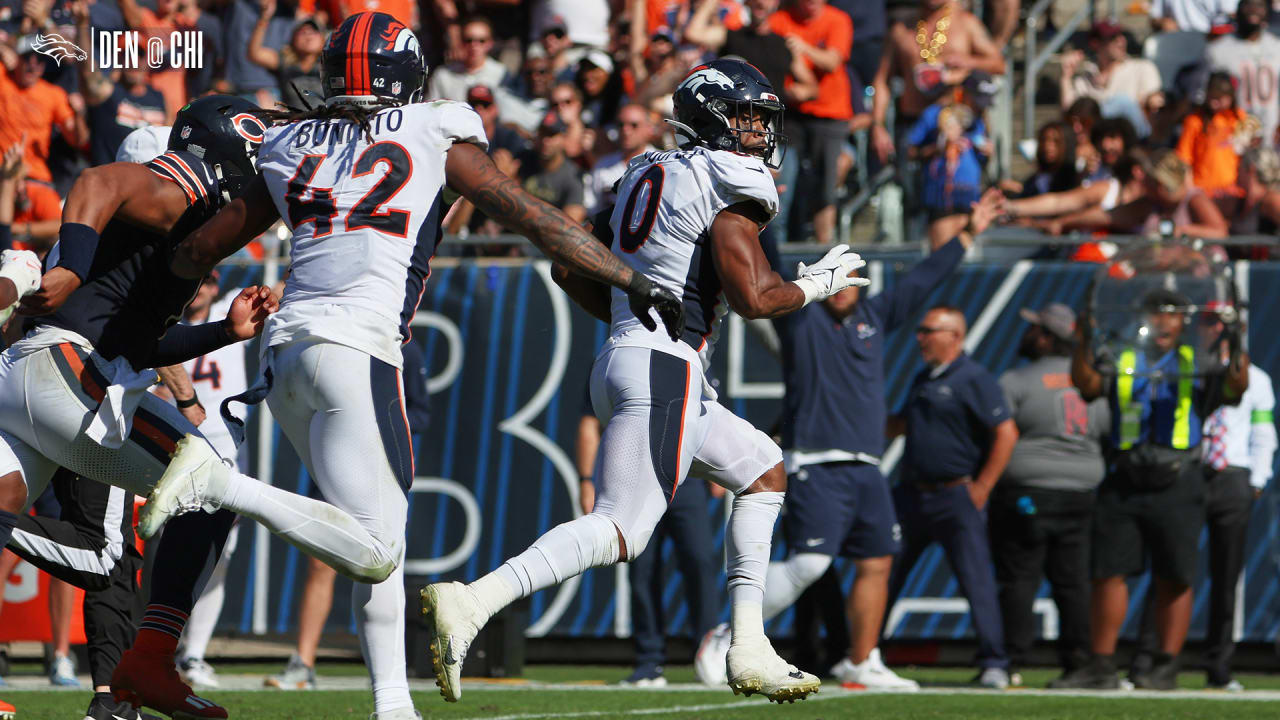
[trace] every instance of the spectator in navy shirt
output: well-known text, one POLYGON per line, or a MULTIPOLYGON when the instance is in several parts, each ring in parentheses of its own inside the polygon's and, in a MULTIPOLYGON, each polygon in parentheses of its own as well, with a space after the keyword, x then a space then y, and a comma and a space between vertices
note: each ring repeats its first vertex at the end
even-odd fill
POLYGON ((887 436, 907 436, 900 481, 893 494, 903 543, 890 580, 890 600, 896 599, 917 559, 932 542, 939 541, 962 591, 970 605, 973 625, 979 644, 977 661, 980 671, 974 682, 986 687, 1003 689, 1009 686, 1008 662, 987 531, 986 506, 988 497, 1008 463, 1019 434, 1000 387, 993 375, 963 352, 966 324, 962 311, 940 305, 928 311, 915 332, 926 367, 915 377, 903 408, 888 422, 887 436))

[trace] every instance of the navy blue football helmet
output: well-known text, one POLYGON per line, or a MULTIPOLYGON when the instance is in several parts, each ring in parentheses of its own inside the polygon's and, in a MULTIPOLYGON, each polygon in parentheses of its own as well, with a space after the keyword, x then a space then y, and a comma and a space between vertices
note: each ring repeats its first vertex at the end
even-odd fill
POLYGON ((363 105, 402 105, 422 100, 425 87, 426 65, 415 34, 391 15, 379 12, 359 12, 348 17, 331 34, 322 53, 321 75, 325 100, 363 105))
POLYGON ((671 123, 689 144, 699 144, 709 148, 758 155, 772 168, 779 168, 782 157, 781 146, 786 139, 782 132, 784 105, 764 75, 751 64, 739 59, 720 58, 694 68, 677 87, 673 95, 674 119, 671 123), (748 145, 742 141, 745 135, 763 135, 764 144, 748 145), (753 117, 761 122, 764 131, 750 129, 753 117))
POLYGON ((259 115, 260 111, 257 105, 240 97, 228 95, 211 95, 196 99, 186 105, 177 113, 168 141, 167 149, 173 151, 187 151, 202 159, 211 166, 219 180, 224 200, 228 201, 240 194, 257 174, 257 155, 266 131, 266 125, 259 115))

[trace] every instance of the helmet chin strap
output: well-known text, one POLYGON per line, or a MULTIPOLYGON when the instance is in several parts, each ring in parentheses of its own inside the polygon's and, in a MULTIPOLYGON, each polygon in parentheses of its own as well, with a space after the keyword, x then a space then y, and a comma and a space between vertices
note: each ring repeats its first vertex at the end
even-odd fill
POLYGON ((220 192, 224 205, 231 202, 231 197, 227 185, 225 181, 220 163, 213 163, 213 168, 215 176, 217 179, 220 192))

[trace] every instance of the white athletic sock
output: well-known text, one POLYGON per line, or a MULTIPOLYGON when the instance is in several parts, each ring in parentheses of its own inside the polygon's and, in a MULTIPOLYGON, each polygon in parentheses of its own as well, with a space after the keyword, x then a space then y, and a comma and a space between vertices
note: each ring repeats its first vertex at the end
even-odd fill
POLYGON ((413 707, 407 682, 405 642, 405 595, 402 563, 397 563, 397 567, 386 581, 376 584, 354 583, 352 593, 352 603, 363 655, 372 681, 375 713, 385 713, 401 708, 413 707))
POLYGON ((390 549, 374 537, 352 516, 329 503, 309 498, 265 484, 228 468, 222 473, 215 472, 210 481, 210 490, 221 497, 220 506, 260 522, 272 532, 310 556, 316 557, 344 575, 359 582, 381 582, 396 568, 396 562, 390 549), (215 490, 215 482, 225 483, 215 490))
POLYGON ((762 604, 763 605, 765 580, 771 547, 773 528, 783 503, 784 492, 759 492, 739 495, 734 498, 727 534, 729 560, 728 565, 728 583, 731 605, 732 641, 764 637, 762 604))
POLYGON ((618 561, 619 549, 617 530, 613 522, 602 516, 592 513, 562 524, 545 533, 524 552, 510 559, 494 571, 472 583, 470 587, 477 593, 491 616, 516 599, 527 596, 577 575, 590 568, 614 564, 618 561))
POLYGON ((763 606, 763 620, 770 620, 792 605, 806 589, 825 573, 831 562, 831 556, 814 553, 796 553, 785 561, 769 563, 765 583, 763 606))

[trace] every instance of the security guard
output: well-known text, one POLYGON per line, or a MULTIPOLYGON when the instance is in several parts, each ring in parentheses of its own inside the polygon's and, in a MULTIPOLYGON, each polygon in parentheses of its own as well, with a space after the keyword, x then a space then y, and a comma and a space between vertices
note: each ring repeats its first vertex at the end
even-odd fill
POLYGON ((1105 376, 1095 366, 1089 339, 1089 322, 1078 323, 1081 340, 1074 351, 1071 368, 1072 381, 1086 401, 1106 395, 1113 417, 1110 444, 1111 471, 1099 489, 1092 536, 1093 613, 1092 658, 1088 664, 1052 683, 1050 687, 1112 689, 1120 687, 1112 655, 1129 606, 1125 577, 1142 573, 1150 557, 1160 648, 1149 671, 1130 678, 1137 687, 1167 690, 1177 688, 1177 660, 1189 627, 1193 606, 1191 588, 1198 560, 1198 540, 1205 517, 1204 481, 1199 448, 1202 420, 1224 401, 1237 402, 1248 386, 1248 357, 1236 351, 1224 373, 1196 376, 1198 359, 1194 348, 1181 342, 1191 305, 1188 299, 1169 289, 1156 289, 1143 297, 1148 343, 1146 350, 1130 348, 1119 353, 1114 374, 1105 376))

